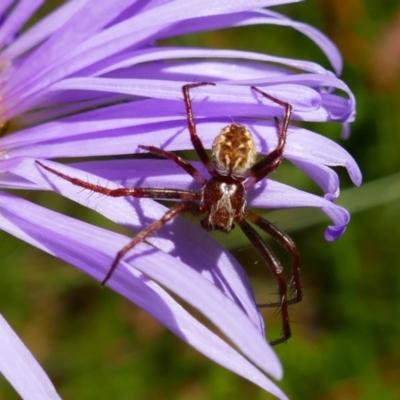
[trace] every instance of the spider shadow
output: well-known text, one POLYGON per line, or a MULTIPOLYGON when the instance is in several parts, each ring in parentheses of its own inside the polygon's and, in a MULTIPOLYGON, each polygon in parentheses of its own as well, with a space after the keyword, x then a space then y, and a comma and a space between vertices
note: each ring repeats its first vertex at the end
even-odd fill
MULTIPOLYGON (((216 286, 229 297, 246 312, 246 310, 242 303, 242 301, 232 286, 232 281, 228 278, 232 278, 232 273, 236 274, 245 285, 246 290, 249 296, 253 297, 245 271, 242 268, 231 253, 221 245, 215 243, 215 239, 207 232, 200 227, 196 227, 196 232, 189 227, 194 223, 180 217, 171 222, 168 234, 169 239, 174 243, 174 248, 168 254, 178 258, 216 286), (225 264, 221 264, 221 260, 228 257, 233 271, 229 271, 229 277, 224 267, 225 264), (193 261, 196 258, 202 262, 193 261)), ((200 220, 201 216, 195 215, 192 217, 200 220)))
MULTIPOLYGON (((161 124, 165 127, 172 128, 176 128, 176 133, 169 135, 163 143, 161 144, 155 145, 158 147, 162 149, 170 151, 168 148, 170 144, 174 142, 176 138, 183 134, 188 134, 184 131, 187 131, 186 120, 182 119, 183 120, 178 120, 166 121, 161 124)), ((148 143, 143 143, 143 145, 148 145, 148 143)))
MULTIPOLYGON (((264 157, 276 148, 269 145, 268 145, 267 141, 260 131, 259 132, 259 128, 254 125, 254 121, 253 121, 246 119, 241 122, 242 123, 249 127, 254 136, 255 136, 259 139, 260 145, 260 149, 259 156, 260 154, 263 158, 264 157)), ((276 124, 270 121, 258 121, 259 123, 262 122, 265 126, 266 127, 272 127, 276 129, 277 129, 276 124)), ((278 131, 277 133, 277 141, 278 139, 278 131)))
MULTIPOLYGON (((169 329, 186 342, 193 345, 192 340, 192 335, 198 331, 202 332, 204 327, 209 331, 215 332, 214 328, 209 326, 209 319, 202 314, 202 315, 208 322, 204 324, 204 318, 199 318, 195 306, 195 302, 186 301, 176 294, 171 292, 169 288, 159 283, 154 279, 147 276, 145 272, 142 273, 133 280, 129 274, 128 268, 122 268, 122 270, 117 278, 124 287, 128 294, 127 297, 134 300, 135 304, 147 311, 162 324, 169 329), (170 304, 175 301, 184 308, 184 313, 170 304), (190 331, 193 334, 188 334, 188 330, 184 328, 188 322, 191 326, 190 331), (160 293, 159 289, 154 287, 154 281, 165 293, 160 293), (192 318, 196 322, 190 322, 192 318), (177 312, 176 314, 172 310, 177 312)), ((126 257, 126 261, 132 263, 137 258, 154 253, 157 249, 149 249, 144 252, 126 257)))

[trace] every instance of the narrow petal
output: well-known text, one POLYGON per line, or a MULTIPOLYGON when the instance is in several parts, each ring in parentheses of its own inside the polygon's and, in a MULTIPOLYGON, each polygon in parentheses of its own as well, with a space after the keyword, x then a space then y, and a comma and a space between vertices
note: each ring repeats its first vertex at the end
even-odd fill
POLYGON ((328 227, 325 233, 326 240, 333 241, 338 239, 344 232, 350 220, 350 216, 347 210, 340 206, 333 203, 326 199, 294 188, 290 186, 279 183, 270 179, 266 182, 262 182, 256 185, 249 193, 249 205, 253 207, 276 208, 316 207, 324 211, 335 224, 328 227), (263 190, 263 186, 268 188, 263 190))
MULTIPOLYGON (((354 97, 349 88, 341 81, 331 75, 301 74, 274 76, 269 77, 246 79, 236 82, 242 84, 259 86, 273 92, 279 99, 289 101, 297 112, 312 108, 318 113, 317 109, 321 104, 321 100, 315 93, 312 99, 311 88, 326 91, 326 88, 343 90, 349 95, 349 100, 334 94, 321 93, 324 97, 324 105, 328 111, 329 120, 346 122, 348 117, 352 115, 355 107, 354 97), (308 104, 304 104, 304 99, 308 104)), ((177 98, 172 96, 181 91, 181 87, 189 81, 195 75, 187 75, 183 81, 162 81, 153 79, 131 79, 123 77, 115 78, 71 78, 55 84, 51 87, 51 91, 66 90, 85 90, 106 92, 172 100, 177 98)), ((248 103, 250 99, 249 92, 250 88, 243 88, 227 85, 220 81, 218 86, 197 88, 193 93, 197 96, 205 95, 210 96, 211 101, 227 100, 231 103, 235 97, 235 102, 243 102, 247 91, 248 103)), ((312 114, 308 114, 309 120, 317 120, 312 114)), ((227 66, 228 70, 233 66, 227 66)), ((225 79, 229 79, 228 73, 225 79)))
POLYGON ((55 400, 60 398, 51 382, 35 359, 8 324, 4 318, 0 314, 0 371, 24 400, 55 400))
POLYGON ((321 188, 325 194, 324 197, 328 200, 332 201, 338 197, 340 193, 339 178, 336 172, 327 166, 306 160, 302 159, 297 159, 294 157, 290 157, 290 161, 295 165, 302 170, 314 180, 321 188))
MULTIPOLYGON (((108 78, 71 78, 53 85, 51 90, 80 90, 109 91, 115 93, 121 93, 159 99, 176 99, 182 96, 182 88, 187 82, 179 82, 163 80, 114 79, 108 78)), ((197 88, 193 93, 196 97, 196 101, 201 102, 202 98, 209 98, 213 102, 236 103, 247 103, 254 104, 255 102, 272 104, 272 102, 266 100, 260 96, 256 96, 252 93, 250 88, 230 85, 222 85, 218 86, 206 86, 197 88)), ((267 88, 271 94, 284 101, 290 101, 294 108, 301 111, 318 108, 320 104, 320 98, 317 92, 308 87, 292 85, 282 84, 267 88)))
MULTIPOLYGON (((332 167, 337 166, 345 166, 351 179, 357 186, 361 184, 362 176, 360 169, 352 156, 342 147, 333 141, 323 136, 304 129, 292 126, 290 129, 290 136, 288 137, 287 146, 285 150, 285 156, 295 163, 298 161, 303 161, 310 164, 318 165, 323 165, 332 167)), ((312 173, 310 175, 313 179, 312 170, 307 171, 312 173)))
POLYGON ((339 75, 341 74, 342 66, 342 58, 338 49, 332 41, 328 37, 318 30, 307 24, 292 20, 283 15, 270 10, 263 10, 262 12, 266 15, 271 16, 277 19, 277 25, 289 26, 301 32, 307 36, 317 44, 325 54, 335 70, 336 74, 339 75))
POLYGON ((185 20, 173 26, 169 33, 170 36, 176 36, 204 30, 212 30, 221 29, 227 27, 270 24, 284 26, 289 26, 301 32, 307 36, 317 44, 325 54, 335 70, 337 74, 340 74, 342 67, 342 62, 340 54, 337 48, 330 39, 329 39, 319 31, 309 25, 292 20, 276 12, 269 10, 256 10, 258 11, 245 12, 233 14, 227 18, 221 14, 214 17, 202 18, 195 18, 191 20, 185 20))
MULTIPOLYGON (((106 3, 100 7, 95 7, 95 1, 89 0, 85 4, 80 7, 80 12, 73 14, 75 17, 60 21, 64 23, 45 43, 25 58, 23 62, 10 78, 9 82, 4 86, 4 93, 11 95, 17 91, 21 91, 29 86, 29 90, 25 90, 22 97, 28 96, 31 92, 39 90, 40 87, 46 86, 51 83, 49 71, 69 59, 75 48, 86 39, 99 32, 106 24, 110 22, 135 0, 116 0, 111 3, 106 3), (36 86, 32 85, 36 82, 38 82, 36 86)), ((79 3, 76 8, 74 7, 72 11, 79 9, 79 3)), ((67 68, 65 73, 68 73, 67 68)))
POLYGON ((40 43, 66 23, 77 11, 79 11, 88 0, 70 0, 69 2, 59 7, 54 11, 43 18, 23 33, 5 49, 2 55, 5 59, 15 59, 22 54, 40 43))
MULTIPOLYGON (((99 76, 118 69, 127 67, 131 68, 137 65, 144 64, 151 67, 151 62, 164 60, 183 59, 189 59, 194 58, 198 59, 229 59, 231 64, 232 60, 256 61, 280 64, 301 70, 327 75, 328 71, 319 65, 312 62, 273 56, 260 53, 245 51, 221 49, 195 48, 171 48, 165 47, 159 48, 155 48, 145 49, 134 52, 125 53, 118 56, 97 64, 91 69, 91 75, 95 76, 99 76)), ((167 64, 159 65, 158 63, 153 66, 163 68, 164 71, 171 67, 167 64)), ((189 68, 193 63, 182 64, 182 67, 189 68)), ((209 60, 206 65, 208 69, 212 64, 212 60, 209 60)), ((253 67, 256 68, 259 63, 253 67)))
POLYGON ((44 0, 22 0, 17 3, 15 7, 7 17, 1 25, 0 34, 0 46, 8 43, 18 32, 22 27, 26 21, 44 2, 44 0))
POLYGON ((5 13, 7 10, 11 5, 14 1, 15 0, 3 0, 0 4, 0 16, 2 19, 3 20, 5 13))

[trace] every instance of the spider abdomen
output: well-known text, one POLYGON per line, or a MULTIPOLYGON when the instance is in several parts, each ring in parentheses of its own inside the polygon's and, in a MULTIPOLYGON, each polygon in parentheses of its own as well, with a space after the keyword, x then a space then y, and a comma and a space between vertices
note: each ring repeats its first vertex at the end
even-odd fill
POLYGON ((232 124, 225 127, 214 140, 212 148, 212 161, 218 173, 224 176, 243 177, 254 164, 257 156, 255 143, 251 133, 244 125, 238 124, 232 124))
POLYGON ((233 223, 235 219, 240 219, 244 218, 246 206, 245 191, 243 184, 232 177, 226 176, 218 176, 210 179, 204 186, 202 190, 202 196, 200 206, 201 212, 207 212, 206 218, 201 221, 203 228, 209 231, 214 230, 219 230, 226 233, 230 232, 234 227, 233 223))

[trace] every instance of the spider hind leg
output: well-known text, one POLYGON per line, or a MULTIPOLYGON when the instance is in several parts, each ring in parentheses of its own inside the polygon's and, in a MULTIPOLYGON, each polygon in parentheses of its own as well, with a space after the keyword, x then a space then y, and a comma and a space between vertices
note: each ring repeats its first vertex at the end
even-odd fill
POLYGON ((263 305, 265 307, 274 307, 278 306, 282 317, 282 333, 280 337, 271 341, 270 344, 274 345, 286 342, 292 335, 290 326, 287 295, 287 284, 283 269, 278 259, 255 229, 244 219, 240 221, 236 221, 255 248, 277 279, 280 299, 279 303, 274 303, 263 305))

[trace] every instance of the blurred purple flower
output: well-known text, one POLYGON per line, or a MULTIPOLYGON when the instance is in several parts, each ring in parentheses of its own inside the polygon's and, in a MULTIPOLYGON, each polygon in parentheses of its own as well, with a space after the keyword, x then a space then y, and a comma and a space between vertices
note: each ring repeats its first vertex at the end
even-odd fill
MULTIPOLYGON (((180 86, 195 80, 214 81, 218 86, 196 88, 193 105, 199 134, 206 148, 210 148, 215 135, 232 120, 249 126, 255 136, 259 152, 265 154, 277 145, 275 122, 264 120, 282 114, 279 107, 250 93, 252 84, 293 105, 293 120, 351 122, 354 117, 354 98, 348 87, 331 72, 312 62, 281 58, 246 51, 160 47, 154 45, 156 40, 193 32, 243 25, 272 24, 294 27, 314 40, 326 54, 337 74, 341 70, 340 56, 331 42, 315 29, 259 7, 291 2, 287 0, 190 1, 181 0, 137 2, 133 0, 117 0, 96 6, 96 0, 71 0, 22 34, 21 28, 44 0, 5 0, 0 5, 0 50, 0 123, 8 122, 12 133, 1 138, 0 185, 5 188, 52 190, 94 209, 114 221, 136 232, 164 214, 166 208, 153 200, 94 196, 37 167, 34 159, 103 156, 139 153, 138 145, 156 145, 172 151, 193 148, 187 131, 180 86), (341 90, 347 97, 336 94, 341 90)), ((204 232, 179 217, 144 243, 137 246, 119 266, 109 283, 110 287, 147 311, 182 339, 210 358, 282 399, 287 398, 265 374, 280 378, 282 374, 280 363, 265 339, 263 321, 257 309, 245 273, 231 255, 204 232), (225 342, 193 317, 165 291, 164 287, 198 309, 224 333, 236 347, 225 342)), ((98 280, 103 279, 118 250, 128 242, 128 238, 51 211, 0 191, 0 228, 70 263, 98 280)), ((343 233, 349 220, 347 211, 331 202, 339 195, 339 180, 331 166, 345 166, 355 184, 360 184, 361 175, 357 165, 346 151, 330 140, 300 127, 290 126, 284 156, 308 174, 322 189, 324 197, 309 194, 269 179, 258 183, 249 193, 249 206, 271 208, 294 207, 319 207, 334 222, 326 231, 327 240, 335 240, 343 233)), ((122 161, 94 161, 67 166, 45 161, 50 166, 69 175, 110 187, 135 186, 190 188, 195 182, 168 160, 126 160, 122 161)), ((11 383, 18 389, 18 375, 14 374, 11 383)))

